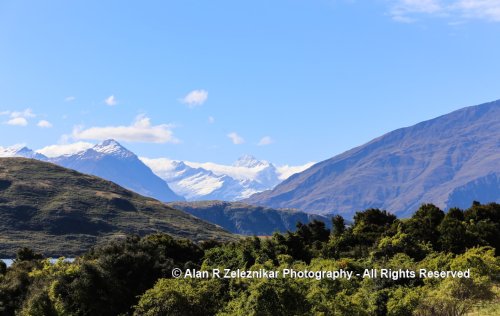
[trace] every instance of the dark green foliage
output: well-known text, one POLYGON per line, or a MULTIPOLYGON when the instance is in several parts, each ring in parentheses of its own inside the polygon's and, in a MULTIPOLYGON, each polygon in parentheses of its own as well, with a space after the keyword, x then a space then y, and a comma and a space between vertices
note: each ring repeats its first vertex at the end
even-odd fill
POLYGON ((491 245, 497 250, 497 256, 500 252, 500 204, 493 203, 482 205, 478 203, 474 203, 470 208, 465 211, 464 215, 465 221, 467 224, 467 230, 470 235, 474 243, 484 245, 491 245))
POLYGON ((91 250, 84 258, 85 260, 78 272, 72 275, 65 275, 58 281, 55 291, 60 298, 61 304, 65 310, 80 310, 82 315, 116 315, 130 311, 130 307, 136 304, 138 296, 153 286, 158 279, 171 277, 171 272, 174 267, 191 268, 199 268, 199 263, 203 256, 203 250, 188 240, 176 240, 165 234, 156 234, 142 238, 133 235, 123 241, 113 242, 91 250))
POLYGON ((461 210, 456 208, 451 208, 445 216, 441 223, 438 227, 439 235, 439 246, 441 250, 458 254, 464 252, 468 246, 472 244, 470 241, 473 238, 467 230, 466 222, 465 224, 464 219, 464 215, 461 210))
POLYGON ((443 211, 431 204, 423 204, 411 218, 410 220, 406 222, 406 227, 405 231, 409 233, 414 238, 422 242, 427 242, 431 243, 434 247, 434 249, 438 249, 438 245, 439 233, 438 228, 445 215, 443 211))
POLYGON ((389 227, 393 224, 396 219, 395 215, 391 214, 384 210, 384 211, 377 209, 369 209, 363 212, 357 212, 354 217, 353 235, 357 238, 357 244, 368 246, 372 246, 389 227))
POLYGON ((342 235, 345 231, 346 227, 345 222, 343 217, 339 215, 335 215, 332 219, 332 232, 335 237, 338 237, 342 235))
POLYGON ((26 299, 32 281, 29 275, 31 271, 41 266, 40 261, 16 261, 11 267, 7 269, 5 275, 0 276, 0 314, 4 316, 15 315, 16 310, 20 309, 26 299))
POLYGON ((1 260, 0 261, 0 275, 5 275, 5 274, 7 270, 7 266, 5 262, 1 260))
POLYGON ((435 315, 464 315, 480 302, 488 302, 494 298, 492 287, 500 281, 500 260, 495 254, 498 235, 494 235, 500 220, 498 204, 475 205, 464 212, 454 208, 446 215, 433 205, 423 205, 413 217, 407 220, 399 220, 387 212, 375 209, 358 212, 353 225, 347 228, 340 217, 335 217, 333 234, 321 222, 299 223, 295 232, 277 233, 268 238, 250 237, 231 242, 207 241, 197 244, 185 239, 177 239, 165 234, 154 234, 143 237, 133 235, 121 240, 110 241, 94 248, 73 263, 58 262, 51 264, 29 249, 21 249, 13 265, 0 274, 0 315, 146 315, 150 316, 171 315, 232 315, 435 315), (276 278, 272 279, 254 278, 250 279, 172 278, 172 268, 204 270, 223 269, 257 271, 262 268, 268 271, 287 269, 316 271, 344 269, 362 274, 365 268, 418 271, 421 267, 432 270, 471 270, 471 279, 356 278, 349 280, 276 278))
POLYGON ((154 287, 146 292, 141 298, 135 309, 134 315, 161 316, 165 315, 180 316, 215 315, 224 305, 229 299, 228 295, 229 289, 227 280, 215 279, 199 281, 167 279, 161 279, 154 287))
POLYGON ((21 261, 28 261, 39 260, 43 259, 43 255, 35 253, 32 249, 25 247, 18 250, 18 252, 16 254, 16 258, 15 260, 16 262, 21 261))

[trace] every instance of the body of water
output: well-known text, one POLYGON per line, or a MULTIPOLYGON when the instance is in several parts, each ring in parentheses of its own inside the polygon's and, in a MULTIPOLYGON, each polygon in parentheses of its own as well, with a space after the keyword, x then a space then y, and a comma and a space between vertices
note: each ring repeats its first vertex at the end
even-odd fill
MULTIPOLYGON (((15 259, 0 259, 2 261, 6 263, 7 267, 9 267, 13 264, 14 260, 15 259)), ((76 259, 74 258, 65 258, 64 260, 67 262, 72 262, 76 259)), ((49 259, 51 263, 55 263, 58 259, 59 258, 49 258, 49 259)))

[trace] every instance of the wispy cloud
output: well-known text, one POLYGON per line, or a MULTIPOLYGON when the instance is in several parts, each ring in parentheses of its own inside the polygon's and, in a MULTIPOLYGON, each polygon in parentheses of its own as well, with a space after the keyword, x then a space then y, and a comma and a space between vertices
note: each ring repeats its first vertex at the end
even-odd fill
POLYGON ((57 157, 63 155, 68 155, 77 153, 85 150, 95 146, 91 143, 85 142, 74 142, 76 143, 64 144, 59 144, 47 146, 36 151, 48 157, 57 157))
POLYGON ((215 123, 215 118, 213 116, 209 116, 208 119, 208 123, 212 124, 215 123))
POLYGON ((49 122, 50 121, 45 120, 40 120, 37 124, 38 127, 43 128, 50 128, 54 126, 49 122))
POLYGON ((6 122, 5 123, 9 125, 16 126, 27 126, 28 124, 28 119, 31 118, 36 117, 36 116, 30 108, 28 108, 22 111, 4 111, 0 112, 0 115, 9 115, 10 119, 6 122))
POLYGON ((109 106, 114 106, 118 104, 118 101, 114 95, 112 95, 110 96, 104 100, 105 104, 107 104, 109 106))
POLYGON ((303 165, 297 166, 293 166, 285 165, 277 167, 279 175, 279 180, 284 180, 288 178, 292 175, 303 171, 309 168, 315 164, 315 162, 310 162, 303 165))
POLYGON ((87 129, 75 128, 72 135, 76 139, 98 140, 115 139, 119 141, 154 143, 177 143, 180 141, 173 136, 172 125, 163 124, 157 125, 152 125, 150 118, 140 114, 130 126, 117 126, 95 127, 91 127, 87 129))
POLYGON ((257 145, 259 146, 263 146, 272 144, 275 141, 269 136, 264 136, 258 143, 257 145))
POLYGON ((208 98, 208 91, 202 89, 200 90, 194 90, 188 93, 187 95, 180 99, 180 103, 181 102, 185 104, 190 108, 193 108, 197 106, 200 106, 205 103, 208 98))
POLYGON ((243 144, 245 142, 243 138, 235 132, 232 132, 228 134, 227 137, 230 138, 233 144, 238 145, 243 144))
POLYGON ((30 108, 28 108, 22 111, 14 111, 10 113, 10 116, 13 118, 23 117, 24 118, 31 118, 36 117, 36 116, 30 108))
POLYGON ((427 16, 446 18, 455 20, 474 19, 479 19, 500 22, 500 0, 389 0, 390 6, 389 12, 393 19, 400 22, 414 22, 427 16))
POLYGON ((76 100, 76 97, 72 96, 69 96, 65 98, 64 101, 67 102, 71 102, 76 100))

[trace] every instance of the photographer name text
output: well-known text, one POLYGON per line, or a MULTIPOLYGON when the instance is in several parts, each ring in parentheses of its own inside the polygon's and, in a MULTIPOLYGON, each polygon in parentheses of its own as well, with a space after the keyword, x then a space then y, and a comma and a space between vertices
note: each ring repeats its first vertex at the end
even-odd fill
POLYGON ((221 279, 266 279, 283 278, 306 279, 314 279, 318 280, 327 279, 331 280, 344 279, 349 280, 357 278, 382 279, 398 280, 403 279, 453 278, 470 278, 471 274, 469 269, 461 271, 441 271, 422 269, 415 270, 401 269, 396 270, 390 269, 366 269, 362 272, 357 272, 343 269, 335 270, 297 270, 289 268, 278 270, 269 270, 263 269, 253 270, 235 269, 237 270, 227 269, 221 269, 201 270, 191 269, 183 270, 176 268, 172 270, 172 277, 177 278, 204 279, 216 278, 221 279))

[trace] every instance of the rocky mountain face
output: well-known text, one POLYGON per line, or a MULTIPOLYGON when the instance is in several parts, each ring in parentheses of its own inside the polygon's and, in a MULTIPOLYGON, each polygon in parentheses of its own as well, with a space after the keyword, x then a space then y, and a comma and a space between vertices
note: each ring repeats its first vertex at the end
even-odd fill
POLYGON ((408 216, 422 203, 433 203, 445 209, 455 206, 467 207, 476 199, 485 202, 500 202, 500 186, 498 181, 500 173, 500 100, 490 103, 469 107, 408 127, 396 130, 330 159, 316 164, 310 168, 287 179, 272 190, 256 194, 244 201, 251 204, 263 205, 276 208, 296 208, 310 212, 337 213, 350 217, 357 211, 369 208, 382 208, 401 216, 408 216))

